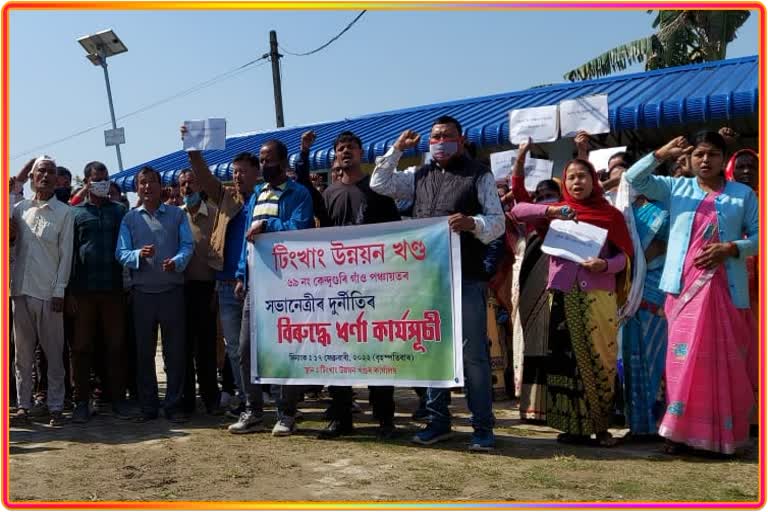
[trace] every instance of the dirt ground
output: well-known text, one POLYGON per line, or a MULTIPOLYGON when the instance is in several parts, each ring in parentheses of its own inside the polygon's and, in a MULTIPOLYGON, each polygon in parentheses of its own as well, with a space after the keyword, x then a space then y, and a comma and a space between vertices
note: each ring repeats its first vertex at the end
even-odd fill
MULTIPOLYGON (((545 427, 520 423, 512 402, 495 402, 497 449, 492 454, 477 454, 466 451, 470 431, 464 398, 454 395, 452 405, 457 433, 456 439, 430 447, 413 446, 408 440, 421 426, 409 418, 417 403, 412 389, 398 389, 396 397, 399 438, 385 442, 376 441, 365 389, 359 389, 357 398, 364 411, 356 416, 357 435, 324 442, 314 437, 325 424, 322 417, 326 401, 307 401, 300 406, 305 416, 296 436, 273 439, 268 431, 247 435, 230 435, 225 429, 232 419, 199 415, 179 426, 162 418, 142 425, 98 414, 87 425, 68 424, 56 428, 37 423, 10 428, 10 501, 35 501, 198 500, 231 501, 463 500, 478 501, 756 501, 758 497, 758 450, 756 440, 743 456, 732 460, 714 460, 696 457, 673 457, 661 454, 661 444, 621 444, 612 448, 566 446, 555 443, 555 432, 545 427)), ((275 410, 267 409, 266 424, 271 428, 275 410)))

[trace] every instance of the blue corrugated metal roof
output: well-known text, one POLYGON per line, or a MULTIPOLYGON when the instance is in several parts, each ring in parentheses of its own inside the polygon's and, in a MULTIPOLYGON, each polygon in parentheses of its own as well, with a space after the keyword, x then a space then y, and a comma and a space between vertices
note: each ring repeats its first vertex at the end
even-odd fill
MULTIPOLYGON (((334 139, 341 131, 352 130, 363 140, 365 161, 372 162, 389 148, 404 129, 414 129, 422 134, 418 152, 428 151, 428 136, 433 120, 443 114, 452 115, 460 121, 470 141, 482 146, 505 144, 509 131, 508 112, 513 109, 556 104, 563 100, 607 92, 609 99, 609 120, 613 132, 643 128, 650 128, 755 115, 758 110, 758 58, 748 57, 617 76, 582 82, 560 84, 507 93, 409 108, 319 124, 308 125, 228 138, 226 151, 205 151, 204 155, 215 175, 223 179, 231 178, 230 163, 235 155, 243 151, 258 152, 262 142, 277 137, 287 145, 292 165, 298 155, 300 135, 310 128, 318 135, 310 158, 312 169, 329 169, 334 156, 332 145, 334 139)), ((165 183, 170 183, 188 163, 185 151, 178 151, 115 174, 113 179, 122 190, 134 190, 133 176, 143 165, 149 165, 161 172, 165 183)))

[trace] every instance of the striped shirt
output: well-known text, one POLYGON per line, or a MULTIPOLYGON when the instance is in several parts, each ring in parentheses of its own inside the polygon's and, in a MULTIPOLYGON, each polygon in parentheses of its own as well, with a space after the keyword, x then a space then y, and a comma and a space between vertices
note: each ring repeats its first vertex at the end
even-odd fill
POLYGON ((278 202, 280 198, 287 186, 287 181, 276 187, 267 184, 264 186, 257 199, 256 204, 253 210, 252 221, 256 221, 279 216, 278 202))

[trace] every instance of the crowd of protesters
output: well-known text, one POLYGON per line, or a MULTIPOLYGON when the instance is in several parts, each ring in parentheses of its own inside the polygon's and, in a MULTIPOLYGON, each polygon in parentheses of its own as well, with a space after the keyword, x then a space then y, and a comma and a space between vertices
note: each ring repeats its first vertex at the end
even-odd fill
MULTIPOLYGON (((375 164, 371 175, 363 170, 363 142, 353 132, 340 132, 334 143, 335 158, 328 183, 308 166, 315 133, 302 134, 299 159, 291 170, 284 141, 267 140, 256 153, 241 153, 233 159, 231 184, 215 178, 200 151, 188 151, 189 164, 167 188, 155 168, 143 167, 135 177, 137 204, 131 208, 102 162, 89 162, 83 170, 83 186, 72 193, 72 175, 47 155, 31 160, 10 182, 12 389, 15 422, 88 423, 97 403, 122 419, 148 423, 160 417, 179 424, 198 414, 234 416, 229 433, 242 434, 263 430, 266 404, 277 407, 274 436, 294 435, 307 387, 252 385, 247 247, 260 233, 400 221, 404 218, 448 217, 449 228, 460 234, 465 392, 473 428, 469 449, 487 452, 495 447, 492 385, 487 326, 489 294, 506 307, 517 350, 520 418, 543 423, 561 432, 557 442, 611 447, 619 441, 610 434, 618 408, 630 433, 623 440, 665 440, 665 451, 734 454, 749 441, 750 424, 756 421, 757 345, 758 154, 749 149, 733 150, 737 135, 729 129, 676 138, 636 160, 626 151, 611 156, 606 169, 595 169, 587 155, 592 139, 584 132, 575 137, 575 155, 556 176, 525 190, 524 161, 536 148, 530 141, 520 144, 510 177, 497 181, 453 117, 443 116, 434 121, 429 137, 430 162, 398 171, 401 156, 419 144, 420 134, 407 129, 375 164), (580 263, 542 253, 542 244, 552 220, 573 220, 605 228, 608 237, 599 256, 580 263), (157 340, 168 387, 161 402, 157 389, 157 340), (24 199, 24 183, 28 183, 32 197, 24 199)), ((411 440, 427 446, 452 437, 449 388, 416 389, 421 404, 412 416, 427 423, 411 440)), ((327 426, 318 437, 329 440, 353 433, 354 392, 351 387, 331 386, 327 426)), ((370 386, 368 393, 379 440, 396 437, 394 387, 370 386)))

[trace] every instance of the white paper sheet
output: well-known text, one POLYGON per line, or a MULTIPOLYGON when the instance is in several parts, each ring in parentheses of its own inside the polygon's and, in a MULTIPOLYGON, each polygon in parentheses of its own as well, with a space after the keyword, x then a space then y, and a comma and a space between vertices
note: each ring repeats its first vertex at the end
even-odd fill
MULTIPOLYGON (((540 181, 551 178, 553 169, 554 162, 546 159, 536 159, 527 156, 524 169, 526 190, 533 192, 540 181)), ((491 169, 496 181, 505 180, 510 176, 514 163, 517 157, 517 150, 509 150, 490 154, 491 169)))
POLYGON ((553 220, 550 224, 546 237, 541 247, 541 251, 549 255, 556 256, 579 263, 583 262, 590 258, 598 256, 607 238, 607 230, 584 222, 553 220))
POLYGON ((509 140, 514 144, 519 144, 528 140, 529 136, 533 142, 552 142, 558 138, 558 105, 550 105, 548 106, 512 110, 509 115, 510 119, 509 124, 509 140))
POLYGON ((553 171, 554 161, 543 159, 535 159, 530 157, 526 159, 526 163, 524 168, 525 176, 525 188, 530 192, 534 192, 539 182, 547 179, 551 179, 553 171))
POLYGON ((183 122, 187 131, 183 140, 183 149, 187 151, 216 150, 221 150, 225 149, 226 143, 226 119, 220 118, 211 118, 204 120, 192 120, 183 122))
POLYGON ((491 169, 495 179, 498 181, 508 178, 511 173, 513 160, 516 160, 517 150, 510 150, 489 154, 490 159, 491 169))
POLYGON ((608 162, 611 156, 617 153, 626 151, 627 146, 623 146, 619 147, 607 148, 591 151, 590 152, 588 158, 598 172, 605 170, 606 172, 608 169, 608 162))
POLYGON ((595 95, 583 97, 572 100, 565 100, 560 103, 559 108, 560 129, 561 137, 574 137, 579 130, 583 130, 590 134, 599 134, 611 132, 608 117, 608 94, 595 95))

